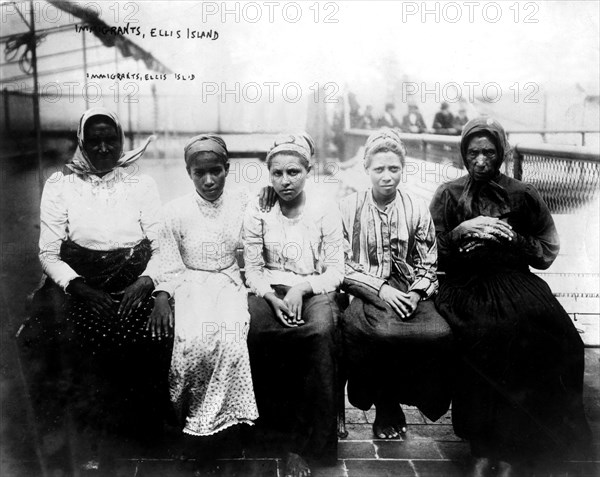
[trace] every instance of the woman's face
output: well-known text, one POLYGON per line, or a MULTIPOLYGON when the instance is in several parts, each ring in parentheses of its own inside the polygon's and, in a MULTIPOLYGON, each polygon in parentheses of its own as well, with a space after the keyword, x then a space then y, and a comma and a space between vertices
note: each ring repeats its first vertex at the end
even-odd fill
POLYGON ((473 180, 478 181, 488 181, 494 178, 497 173, 499 167, 500 161, 496 147, 492 141, 486 136, 474 136, 470 141, 466 153, 466 163, 468 172, 473 180))
POLYGON ((371 180, 373 190, 378 194, 382 196, 389 196, 395 194, 398 185, 401 179, 402 171, 402 163, 400 158, 396 153, 389 151, 384 152, 378 152, 372 155, 369 160, 366 167, 366 171, 371 180))
POLYGON ((298 197, 302 192, 304 188, 308 171, 300 158, 294 155, 286 154, 278 154, 272 158, 269 170, 271 183, 279 197, 284 201, 291 201, 298 197))
POLYGON ((187 168, 188 174, 192 180, 198 193, 207 201, 213 201, 219 198, 223 192, 224 187, 229 168, 229 164, 224 163, 223 159, 212 152, 202 152, 195 155, 188 161, 187 168))
POLYGON ((110 121, 104 120, 98 120, 86 127, 84 134, 83 146, 86 154, 91 163, 98 172, 107 172, 114 169, 120 157, 122 146, 122 142, 115 126, 110 121))

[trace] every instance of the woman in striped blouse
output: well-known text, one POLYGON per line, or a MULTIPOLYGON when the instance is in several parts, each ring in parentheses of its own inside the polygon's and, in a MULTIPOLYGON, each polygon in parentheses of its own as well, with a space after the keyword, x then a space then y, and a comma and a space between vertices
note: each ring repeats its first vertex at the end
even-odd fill
POLYGON ((430 298, 437 290, 437 250, 434 226, 426 205, 398 188, 404 164, 405 149, 398 134, 390 129, 382 129, 367 138, 364 167, 371 180, 373 187, 342 199, 341 208, 345 240, 346 272, 344 287, 354 297, 343 318, 344 354, 348 377, 348 394, 351 404, 366 411, 374 404, 376 408, 376 417, 373 427, 374 437, 384 439, 397 438, 406 431, 406 419, 399 403, 417 406, 429 419, 436 420, 446 412, 450 403, 451 363, 451 334, 449 326, 437 312, 430 298))

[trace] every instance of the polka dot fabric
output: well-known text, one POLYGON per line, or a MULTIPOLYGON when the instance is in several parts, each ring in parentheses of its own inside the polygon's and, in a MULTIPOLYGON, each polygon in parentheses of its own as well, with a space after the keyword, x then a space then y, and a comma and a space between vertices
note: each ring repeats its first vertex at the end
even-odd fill
POLYGON ((172 202, 164 208, 164 226, 160 236, 162 272, 158 290, 166 290, 173 296, 175 304, 175 334, 169 379, 171 400, 181 420, 184 432, 191 435, 204 436, 213 434, 233 425, 241 423, 251 424, 258 416, 253 387, 246 339, 249 325, 247 293, 241 279, 234 253, 240 243, 242 220, 248 198, 244 190, 232 192, 226 190, 219 200, 209 203, 195 193, 172 202))
POLYGON ((100 316, 91 311, 84 301, 76 300, 71 300, 68 310, 67 319, 72 325, 71 337, 74 343, 83 345, 91 352, 96 352, 101 349, 105 350, 109 348, 125 348, 152 338, 145 328, 153 306, 153 300, 150 296, 143 304, 128 317, 120 316, 116 313, 118 305, 115 306, 115 312, 109 316, 100 316))

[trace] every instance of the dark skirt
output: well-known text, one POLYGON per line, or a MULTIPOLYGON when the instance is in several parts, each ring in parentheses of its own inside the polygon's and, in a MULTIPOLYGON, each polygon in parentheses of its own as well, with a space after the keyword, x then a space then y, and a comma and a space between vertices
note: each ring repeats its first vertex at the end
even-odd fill
POLYGON ((516 462, 546 457, 561 458, 577 458, 587 451, 590 433, 583 411, 582 398, 584 363, 583 343, 568 315, 555 298, 545 281, 528 271, 507 270, 482 272, 459 276, 449 276, 441 286, 436 301, 438 309, 451 325, 461 359, 458 366, 456 391, 453 400, 453 423, 456 434, 471 441, 473 453, 516 462))
MULTIPOLYGON (((145 240, 133 248, 105 252, 86 249, 71 242, 64 242, 61 248, 61 258, 83 277, 90 286, 110 293, 116 302, 113 315, 109 317, 99 317, 81 300, 65 295, 59 287, 47 278, 45 284, 34 296, 31 317, 19 333, 19 344, 29 364, 33 401, 47 401, 51 392, 55 408, 68 407, 71 416, 80 428, 147 438, 159 432, 168 406, 168 369, 170 361, 171 344, 168 340, 154 341, 145 328, 154 304, 150 296, 128 318, 120 317, 116 313, 125 288, 134 282, 145 269, 151 255, 150 242, 145 240)), ((44 403, 37 408, 48 410, 49 403, 44 403)), ((47 412, 52 415, 56 409, 47 412)))
POLYGON ((249 307, 251 318, 248 342, 255 392, 260 415, 259 424, 286 432, 287 440, 283 450, 297 453, 305 457, 325 462, 333 462, 337 457, 337 411, 336 406, 337 326, 339 312, 334 293, 311 296, 304 299, 302 315, 305 325, 292 328, 286 327, 279 322, 267 301, 256 296, 249 296, 249 307))
POLYGON ((348 379, 348 397, 351 404, 360 409, 367 410, 376 402, 399 403, 417 406, 428 418, 434 421, 446 413, 450 405, 454 356, 451 330, 447 323, 437 312, 431 300, 421 301, 412 317, 406 321, 400 320, 390 307, 373 292, 361 285, 351 285, 347 290, 355 296, 344 313, 342 323, 344 366, 348 379))

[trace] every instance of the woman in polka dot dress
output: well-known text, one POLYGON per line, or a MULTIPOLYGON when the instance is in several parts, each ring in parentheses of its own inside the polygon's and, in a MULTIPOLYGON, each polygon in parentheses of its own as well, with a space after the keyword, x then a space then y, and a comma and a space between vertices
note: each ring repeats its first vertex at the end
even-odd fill
POLYGON ((51 420, 68 408, 83 435, 91 437, 92 449, 87 463, 94 468, 98 465, 97 447, 109 436, 124 435, 153 440, 162 431, 160 410, 168 408, 166 375, 170 356, 169 341, 155 342, 145 328, 153 306, 151 294, 159 272, 158 239, 160 201, 155 181, 148 176, 138 173, 131 181, 131 165, 142 156, 151 138, 134 151, 123 151, 124 135, 118 117, 104 108, 92 108, 84 113, 79 123, 77 150, 63 171, 54 173, 46 182, 41 202, 39 257, 46 276, 44 285, 34 296, 32 317, 24 326, 20 338, 21 349, 44 364, 37 368, 42 381, 53 383, 39 389, 34 375, 31 380, 32 394, 40 403, 37 413, 51 420), (25 338, 36 327, 42 329, 39 346, 25 338), (57 406, 49 410, 52 401, 57 406))
POLYGON ((240 244, 243 215, 249 198, 245 190, 224 188, 229 168, 227 147, 219 136, 203 135, 192 138, 185 148, 186 169, 195 186, 195 191, 166 205, 163 212, 163 226, 160 234, 161 256, 161 277, 155 293, 155 306, 148 326, 155 338, 162 339, 174 332, 174 346, 169 377, 171 400, 180 419, 183 433, 188 436, 210 436, 238 424, 252 424, 258 415, 254 394, 246 339, 249 323, 247 295, 236 259, 236 250, 240 244), (174 301, 174 314, 169 303, 171 296, 174 301))

